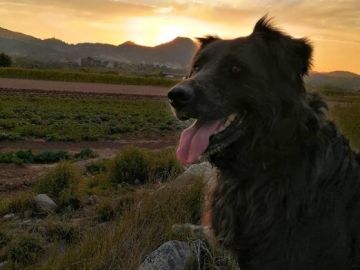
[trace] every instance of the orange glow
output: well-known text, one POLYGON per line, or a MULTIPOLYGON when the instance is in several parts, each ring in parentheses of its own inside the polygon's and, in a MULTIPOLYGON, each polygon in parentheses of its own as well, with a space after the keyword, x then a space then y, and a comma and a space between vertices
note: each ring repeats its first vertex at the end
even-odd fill
POLYGON ((0 9, 1 27, 42 38, 55 37, 69 43, 90 42, 108 43, 117 45, 129 40, 141 45, 152 46, 170 41, 178 36, 183 36, 192 38, 212 34, 225 38, 232 38, 250 34, 255 21, 267 13, 275 18, 275 24, 279 25, 281 29, 297 37, 306 36, 312 40, 315 47, 314 58, 314 70, 320 71, 345 70, 360 73, 360 1, 354 0, 323 1, 319 0, 292 0, 280 1, 272 0, 262 1, 240 0, 219 0, 215 1, 195 0, 176 0, 172 1, 146 0, 129 1, 121 0, 74 0, 70 1, 54 0, 0 0, 0 9))

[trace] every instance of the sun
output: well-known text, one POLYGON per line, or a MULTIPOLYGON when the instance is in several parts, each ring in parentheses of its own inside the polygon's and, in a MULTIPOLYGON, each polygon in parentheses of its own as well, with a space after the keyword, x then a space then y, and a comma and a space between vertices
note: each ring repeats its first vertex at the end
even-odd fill
POLYGON ((161 25, 157 30, 157 34, 155 40, 155 42, 159 44, 168 42, 174 39, 179 36, 181 36, 185 34, 185 30, 181 27, 176 25, 161 25))

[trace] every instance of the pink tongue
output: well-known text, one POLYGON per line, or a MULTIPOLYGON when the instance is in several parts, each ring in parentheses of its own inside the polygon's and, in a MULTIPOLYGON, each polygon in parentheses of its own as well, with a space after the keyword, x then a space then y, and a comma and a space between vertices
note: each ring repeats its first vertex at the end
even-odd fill
POLYGON ((217 120, 201 123, 197 121, 191 126, 184 130, 181 135, 179 144, 177 150, 177 159, 183 164, 187 164, 196 162, 199 158, 202 153, 206 150, 209 144, 209 140, 210 136, 214 134, 224 121, 223 119, 221 120, 217 120))

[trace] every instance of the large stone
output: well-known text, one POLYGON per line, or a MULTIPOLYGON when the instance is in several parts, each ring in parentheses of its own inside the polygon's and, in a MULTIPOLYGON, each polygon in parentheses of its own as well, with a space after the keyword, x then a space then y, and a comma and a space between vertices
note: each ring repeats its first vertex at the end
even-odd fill
POLYGON ((34 199, 37 206, 41 209, 47 212, 54 212, 57 208, 58 207, 56 203, 48 196, 45 194, 38 194, 34 199))
POLYGON ((197 177, 203 177, 204 181, 206 182, 210 180, 212 176, 215 172, 215 170, 209 162, 202 162, 202 163, 190 165, 185 172, 179 176, 179 178, 186 177, 192 177, 190 176, 197 177))
POLYGON ((140 265, 139 270, 185 270, 188 263, 192 257, 191 247, 186 242, 176 241, 168 241, 162 245, 157 249, 147 256, 143 263, 140 265))

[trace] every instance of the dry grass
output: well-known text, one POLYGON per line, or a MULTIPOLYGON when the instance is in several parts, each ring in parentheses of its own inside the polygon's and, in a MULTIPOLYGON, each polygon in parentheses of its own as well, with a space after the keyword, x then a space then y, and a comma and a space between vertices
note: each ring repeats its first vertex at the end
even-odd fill
MULTIPOLYGON (((201 195, 203 186, 202 179, 190 178, 179 181, 171 181, 165 184, 153 186, 139 190, 136 195, 134 206, 124 212, 115 222, 106 224, 100 228, 92 229, 85 234, 80 244, 67 248, 63 254, 54 254, 50 256, 47 262, 38 269, 137 269, 142 260, 151 252, 167 240, 171 239, 175 237, 171 230, 172 225, 178 223, 195 223, 199 222, 200 216, 201 195)), ((182 238, 180 235, 175 238, 182 238)))

